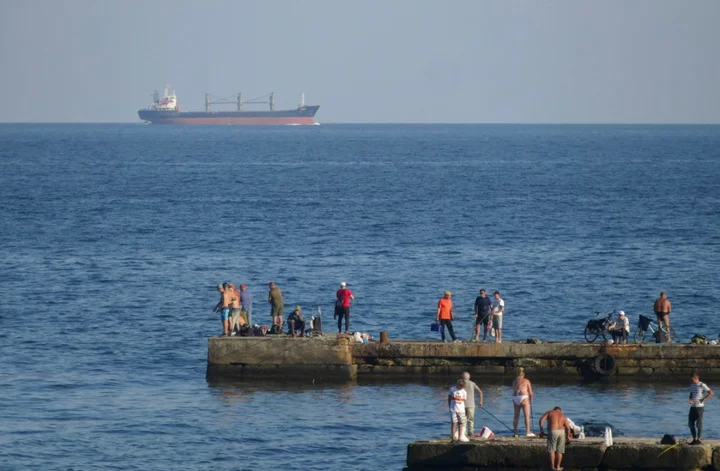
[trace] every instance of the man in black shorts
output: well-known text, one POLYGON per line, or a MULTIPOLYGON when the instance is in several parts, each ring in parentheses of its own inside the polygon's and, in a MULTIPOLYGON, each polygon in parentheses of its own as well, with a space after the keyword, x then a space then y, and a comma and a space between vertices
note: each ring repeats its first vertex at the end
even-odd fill
POLYGON ((490 329, 490 311, 492 303, 490 299, 486 295, 486 291, 482 288, 479 293, 480 295, 476 298, 474 306, 475 326, 474 325, 475 333, 474 341, 477 342, 479 339, 480 329, 481 323, 483 326, 483 342, 486 341, 487 334, 490 329))

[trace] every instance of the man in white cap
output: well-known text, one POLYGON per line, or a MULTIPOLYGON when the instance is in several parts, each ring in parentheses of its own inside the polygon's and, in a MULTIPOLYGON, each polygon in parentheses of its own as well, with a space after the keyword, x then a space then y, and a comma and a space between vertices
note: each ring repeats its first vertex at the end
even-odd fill
POLYGON ((336 293, 336 299, 335 316, 338 321, 338 333, 342 333, 342 325, 343 317, 345 320, 345 334, 350 334, 350 311, 351 301, 355 300, 353 293, 347 288, 347 284, 343 281, 340 286, 340 288, 336 293))
POLYGON ((628 319, 625 314, 622 310, 618 312, 618 319, 612 324, 609 329, 615 343, 627 343, 628 336, 630 331, 629 319, 628 319))

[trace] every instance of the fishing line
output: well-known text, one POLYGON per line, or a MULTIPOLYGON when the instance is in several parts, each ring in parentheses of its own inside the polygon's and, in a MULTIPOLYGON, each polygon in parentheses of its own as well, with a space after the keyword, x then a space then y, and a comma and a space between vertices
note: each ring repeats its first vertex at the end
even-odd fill
POLYGON ((504 426, 512 433, 514 433, 512 429, 503 422, 493 414, 486 409, 484 408, 480 408, 494 418, 504 426))

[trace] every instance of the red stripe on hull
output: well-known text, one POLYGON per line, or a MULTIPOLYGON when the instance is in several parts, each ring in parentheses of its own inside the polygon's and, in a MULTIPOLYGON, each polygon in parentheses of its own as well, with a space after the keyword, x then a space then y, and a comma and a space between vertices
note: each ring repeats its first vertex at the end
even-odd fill
POLYGON ((152 124, 169 124, 192 125, 278 125, 297 124, 310 125, 314 124, 314 117, 260 118, 249 118, 229 117, 225 118, 219 117, 211 118, 177 118, 157 119, 151 120, 152 124))

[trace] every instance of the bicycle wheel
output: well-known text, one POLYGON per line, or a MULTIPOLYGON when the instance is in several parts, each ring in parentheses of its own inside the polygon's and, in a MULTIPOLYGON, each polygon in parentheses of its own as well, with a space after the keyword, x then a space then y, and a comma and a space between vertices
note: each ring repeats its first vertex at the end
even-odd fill
POLYGON ((585 327, 584 336, 585 338, 588 343, 593 343, 597 338, 599 334, 598 330, 587 326, 585 327))
POLYGON ((604 328, 599 331, 599 335, 601 336, 603 340, 607 340, 608 339, 608 335, 610 335, 609 331, 605 328, 604 328))
POLYGON ((633 338, 635 343, 637 343, 641 344, 645 342, 647 335, 647 331, 637 328, 634 334, 633 338))

